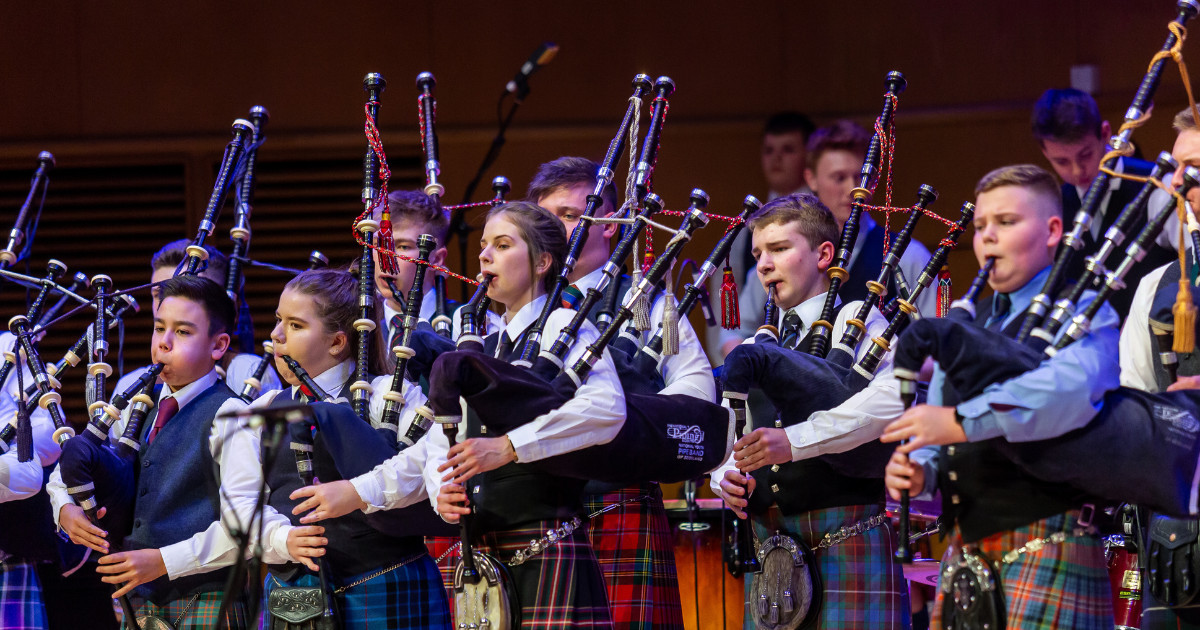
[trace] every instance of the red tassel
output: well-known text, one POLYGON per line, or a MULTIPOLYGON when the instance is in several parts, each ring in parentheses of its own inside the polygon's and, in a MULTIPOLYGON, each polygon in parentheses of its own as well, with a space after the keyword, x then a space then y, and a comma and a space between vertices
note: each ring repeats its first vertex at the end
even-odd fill
POLYGON ((936 317, 945 317, 948 313, 950 308, 951 300, 952 287, 950 271, 948 265, 943 265, 938 274, 938 283, 936 299, 936 317))
POLYGON ((394 274, 397 270, 395 255, 395 246, 393 236, 388 199, 384 197, 382 201, 383 205, 377 243, 380 253, 379 264, 383 273, 394 274))
POLYGON ((723 278, 720 292, 722 325, 724 329, 732 330, 740 327, 739 299, 732 269, 727 260, 723 273, 723 278))

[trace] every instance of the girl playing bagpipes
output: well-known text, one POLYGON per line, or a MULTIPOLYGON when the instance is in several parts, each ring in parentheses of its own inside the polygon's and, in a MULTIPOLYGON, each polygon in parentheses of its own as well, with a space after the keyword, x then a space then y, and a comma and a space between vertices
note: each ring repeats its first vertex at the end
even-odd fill
MULTIPOLYGON (((398 452, 397 434, 377 428, 383 407, 382 392, 389 390, 385 377, 374 378, 370 425, 362 421, 345 404, 356 377, 354 351, 358 334, 378 335, 378 329, 362 333, 354 327, 359 315, 359 282, 344 270, 305 271, 287 284, 281 296, 272 337, 278 370, 290 387, 280 392, 271 392, 255 401, 254 407, 279 406, 312 401, 316 406, 316 429, 300 425, 291 426, 291 449, 309 450, 297 458, 282 447, 268 474, 269 497, 263 539, 270 574, 267 580, 267 600, 271 611, 288 604, 271 595, 279 588, 316 588, 323 582, 332 590, 343 628, 363 628, 386 619, 391 627, 450 627, 449 611, 440 576, 423 543, 419 523, 404 524, 401 513, 370 516, 357 512, 335 518, 322 515, 321 525, 301 525, 297 507, 302 498, 292 492, 312 481, 302 479, 296 466, 304 456, 319 478, 327 483, 357 475, 398 452)), ((419 387, 404 383, 405 407, 414 408, 423 401, 419 387)), ((382 373, 386 365, 381 352, 373 352, 370 361, 371 375, 382 373)), ((275 627, 284 627, 285 616, 275 615, 275 627)), ((431 517, 423 522, 436 521, 427 506, 421 509, 431 517)), ((372 339, 374 349, 382 349, 382 340, 372 339)))

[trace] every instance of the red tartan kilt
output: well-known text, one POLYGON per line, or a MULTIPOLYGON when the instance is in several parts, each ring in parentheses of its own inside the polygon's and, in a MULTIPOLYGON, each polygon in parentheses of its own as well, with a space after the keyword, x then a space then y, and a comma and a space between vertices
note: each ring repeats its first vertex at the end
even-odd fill
POLYGON ((649 499, 630 502, 591 519, 588 525, 589 537, 604 577, 615 628, 626 629, 683 628, 683 616, 670 527, 662 501, 661 490, 657 484, 650 483, 585 497, 585 507, 590 514, 607 506, 644 496, 649 499))
POLYGON ((437 564, 448 597, 451 616, 453 619, 455 612, 454 606, 453 577, 454 569, 460 556, 458 549, 446 555, 446 551, 461 541, 458 537, 432 537, 426 536, 425 543, 430 555, 437 564))

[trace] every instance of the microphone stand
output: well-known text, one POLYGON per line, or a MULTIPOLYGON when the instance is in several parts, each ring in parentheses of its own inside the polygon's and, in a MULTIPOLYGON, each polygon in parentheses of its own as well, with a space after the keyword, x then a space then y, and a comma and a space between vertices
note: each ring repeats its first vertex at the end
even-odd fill
MULTIPOLYGON (((464 206, 470 202, 474 192, 490 167, 495 163, 506 141, 505 134, 523 100, 531 92, 527 81, 518 81, 514 99, 506 115, 501 116, 501 109, 506 98, 511 93, 505 90, 497 104, 498 131, 477 171, 465 188, 462 202, 464 206)), ((468 260, 467 249, 468 237, 473 230, 467 222, 465 216, 466 208, 457 208, 451 219, 448 233, 457 235, 460 262, 459 269, 468 269, 468 260)), ((464 283, 461 288, 461 299, 464 303, 469 299, 468 286, 464 283)))

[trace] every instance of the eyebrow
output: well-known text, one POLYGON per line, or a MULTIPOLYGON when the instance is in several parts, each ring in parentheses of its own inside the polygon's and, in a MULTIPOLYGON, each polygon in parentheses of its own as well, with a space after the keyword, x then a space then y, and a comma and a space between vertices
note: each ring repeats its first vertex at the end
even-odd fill
MULTIPOLYGON (((173 322, 175 327, 188 327, 199 328, 199 326, 191 321, 183 320, 178 320, 173 322)), ((160 317, 154 317, 154 324, 161 324, 166 325, 166 321, 160 317)))

